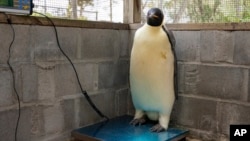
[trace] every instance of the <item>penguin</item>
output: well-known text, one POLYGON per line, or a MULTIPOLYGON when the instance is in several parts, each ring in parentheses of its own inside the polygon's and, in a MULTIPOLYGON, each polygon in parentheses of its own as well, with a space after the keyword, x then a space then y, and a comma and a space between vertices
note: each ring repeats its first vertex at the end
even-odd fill
POLYGON ((163 21, 164 17, 163 12, 158 8, 153 8, 148 11, 147 16, 147 22, 135 32, 133 44, 131 52, 129 77, 132 100, 135 110, 135 114, 133 119, 129 124, 136 125, 140 125, 145 123, 148 119, 159 122, 150 129, 153 132, 161 132, 167 130, 169 124, 170 116, 174 103, 177 98, 178 89, 177 86, 177 61, 176 54, 174 48, 175 44, 175 40, 173 34, 163 25, 163 21))

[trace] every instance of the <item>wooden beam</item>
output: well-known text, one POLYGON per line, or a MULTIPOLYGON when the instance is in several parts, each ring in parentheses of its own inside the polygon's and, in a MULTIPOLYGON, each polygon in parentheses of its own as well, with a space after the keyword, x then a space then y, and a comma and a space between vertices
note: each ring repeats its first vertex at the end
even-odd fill
POLYGON ((124 0, 124 23, 140 23, 141 21, 141 0, 124 0))
MULTIPOLYGON (((124 30, 128 30, 129 28, 128 24, 119 23, 103 22, 91 21, 73 20, 65 19, 51 18, 51 19, 57 27, 75 27, 86 28, 105 29, 111 29, 124 30)), ((31 25, 49 26, 53 26, 52 25, 48 20, 47 18, 43 17, 28 16, 18 15, 8 15, 11 20, 12 24, 31 25)), ((6 16, 2 13, 0 13, 0 24, 2 23, 7 24, 7 20, 6 16)))
MULTIPOLYGON (((192 31, 209 30, 215 30, 232 31, 250 31, 250 23, 248 22, 244 23, 188 23, 170 24, 166 24, 167 28, 171 30, 178 31, 192 31)), ((135 30, 142 26, 142 24, 129 24, 129 29, 131 30, 135 30)))

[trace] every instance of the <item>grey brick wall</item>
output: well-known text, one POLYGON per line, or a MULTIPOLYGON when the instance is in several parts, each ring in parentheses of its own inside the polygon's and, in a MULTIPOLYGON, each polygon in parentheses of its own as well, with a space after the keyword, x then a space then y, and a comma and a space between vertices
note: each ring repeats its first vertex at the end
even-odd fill
POLYGON ((250 115, 249 110, 250 106, 249 99, 249 86, 250 52, 249 31, 225 31, 206 30, 202 31, 174 31, 177 43, 176 46, 179 69, 179 91, 180 99, 175 104, 171 120, 173 125, 175 125, 190 129, 192 135, 197 136, 203 140, 229 140, 229 124, 250 124, 250 115))
MULTIPOLYGON (((208 140, 229 140, 229 124, 250 124, 250 96, 249 92, 250 88, 250 75, 249 71, 250 67, 250 52, 249 31, 228 31, 202 30, 200 31, 174 31, 177 43, 176 48, 178 60, 179 72, 179 100, 175 102, 174 108, 171 118, 171 125, 189 129, 192 135, 200 138, 205 141, 208 140)), ((75 75, 70 65, 66 59, 58 49, 53 28, 48 26, 24 25, 13 25, 16 32, 16 39, 13 45, 11 62, 15 70, 16 82, 17 89, 20 95, 22 111, 18 133, 18 141, 67 141, 70 137, 70 131, 79 127, 100 121, 101 119, 91 108, 82 94, 76 80, 75 75)), ((133 37, 135 30, 100 29, 82 28, 58 27, 59 39, 62 47, 74 63, 78 72, 83 88, 87 90, 92 99, 101 110, 111 118, 119 115, 128 114, 133 114, 134 111, 130 96, 129 84, 128 80, 129 60, 133 37)), ((11 30, 9 26, 5 24, 0 24, 0 45, 1 49, 0 54, 0 137, 1 139, 10 141, 14 139, 14 131, 17 114, 17 101, 13 90, 11 73, 6 63, 8 55, 8 49, 12 36, 11 30)))
MULTIPOLYGON (((74 73, 72 67, 60 51, 57 45, 54 31, 52 27, 48 26, 26 25, 13 25, 15 30, 16 38, 13 47, 11 61, 15 71, 17 90, 20 96, 21 102, 21 114, 20 125, 18 131, 18 141, 69 141, 70 137, 70 132, 74 129, 102 120, 93 110, 87 102, 84 96, 82 95, 74 73)), ((129 58, 129 51, 128 46, 130 38, 128 30, 79 28, 57 27, 61 47, 72 60, 78 72, 81 83, 92 99, 104 114, 111 118, 117 116, 127 114, 129 103, 129 87, 128 80, 129 58)), ((12 34, 10 26, 6 24, 0 24, 0 49, 1 47, 0 56, 0 136, 1 140, 14 141, 14 134, 17 117, 17 103, 16 96, 13 90, 11 73, 7 65, 8 52, 8 48, 12 38, 12 34)))

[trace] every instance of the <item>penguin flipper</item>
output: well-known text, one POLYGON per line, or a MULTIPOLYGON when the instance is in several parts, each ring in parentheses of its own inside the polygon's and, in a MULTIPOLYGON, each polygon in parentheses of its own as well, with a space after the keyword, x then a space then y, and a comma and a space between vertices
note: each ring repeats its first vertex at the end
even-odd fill
POLYGON ((176 42, 176 40, 172 31, 167 29, 168 28, 164 25, 162 25, 162 27, 167 36, 169 40, 171 45, 171 49, 175 48, 176 42))
POLYGON ((178 100, 178 73, 177 75, 178 69, 177 58, 175 48, 176 41, 174 35, 172 31, 167 29, 164 24, 162 27, 167 36, 169 40, 171 45, 171 49, 174 57, 174 87, 175 95, 175 99, 178 100))

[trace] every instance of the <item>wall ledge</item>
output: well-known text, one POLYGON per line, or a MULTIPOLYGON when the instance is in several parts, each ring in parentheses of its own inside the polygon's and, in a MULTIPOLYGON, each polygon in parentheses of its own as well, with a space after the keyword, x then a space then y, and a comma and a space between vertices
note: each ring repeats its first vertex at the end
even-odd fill
MULTIPOLYGON (((128 24, 118 23, 104 22, 90 21, 72 20, 67 19, 51 18, 54 23, 57 27, 71 27, 86 28, 105 29, 109 29, 124 30, 128 30, 129 28, 128 24)), ((52 25, 48 20, 47 18, 43 17, 28 16, 20 15, 8 15, 8 16, 11 20, 13 24, 30 25, 50 26, 52 25)), ((0 13, 0 23, 6 23, 7 25, 7 20, 5 15, 2 13, 0 13)))
MULTIPOLYGON (((52 19, 54 23, 57 27, 71 27, 86 28, 105 29, 126 30, 135 30, 142 26, 143 25, 138 23, 134 24, 116 23, 97 21, 92 21, 72 20, 66 19, 52 18, 52 19)), ((245 22, 247 23, 188 23, 170 24, 166 24, 167 27, 172 30, 179 31, 177 30, 184 31, 189 31, 210 30, 214 30, 235 31, 239 31, 250 30, 250 22, 245 22)), ((51 23, 44 17, 27 16, 17 15, 8 15, 8 16, 11 20, 13 24, 31 25, 50 26, 51 26, 51 23)), ((6 16, 2 13, 0 13, 0 23, 4 23, 7 24, 7 21, 6 16)))
MULTIPOLYGON (((250 23, 180 23, 178 24, 166 24, 167 27, 172 30, 179 31, 177 30, 184 31, 192 31, 209 30, 215 30, 238 31, 250 30, 250 23)), ((130 29, 135 30, 142 26, 142 24, 130 24, 129 27, 130 29)))

